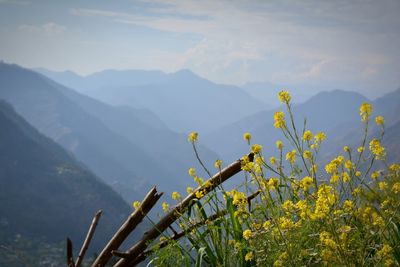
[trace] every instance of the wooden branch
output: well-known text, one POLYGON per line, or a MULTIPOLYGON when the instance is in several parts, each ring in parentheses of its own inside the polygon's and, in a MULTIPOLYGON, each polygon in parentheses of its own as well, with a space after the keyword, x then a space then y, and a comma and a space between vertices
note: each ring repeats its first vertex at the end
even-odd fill
POLYGON ((73 251, 72 242, 68 237, 67 240, 67 266, 70 267, 75 267, 75 264, 73 258, 73 251))
MULTIPOLYGON (((155 245, 151 248, 142 253, 134 260, 132 265, 136 265, 143 261, 156 250, 159 249, 163 248, 168 245, 171 241, 175 241, 178 240, 183 237, 188 233, 195 229, 196 229, 208 223, 208 222, 212 222, 224 216, 228 213, 228 210, 224 209, 208 217, 208 219, 206 220, 201 221, 194 224, 188 228, 180 232, 175 234, 167 240, 161 241, 159 244, 155 245)), ((262 191, 258 190, 247 198, 247 202, 250 204, 252 199, 256 198, 261 192, 262 191)), ((126 258, 126 256, 122 258, 126 258)))
MULTIPOLYGON (((201 190, 203 196, 213 190, 218 186, 231 177, 241 171, 241 159, 236 161, 227 167, 216 174, 205 183, 209 185, 208 187, 200 186, 190 194, 178 204, 170 211, 152 228, 149 231, 145 232, 141 239, 132 247, 127 251, 129 257, 120 259, 113 267, 121 267, 132 266, 132 262, 143 252, 146 250, 150 243, 169 227, 173 223, 176 221, 196 197, 196 193, 201 190)), ((247 157, 252 162, 254 158, 254 154, 250 153, 247 157)))
POLYGON ((131 214, 128 218, 120 228, 114 235, 108 243, 92 265, 92 267, 103 267, 112 257, 112 252, 118 249, 123 242, 128 236, 137 226, 143 219, 147 214, 153 207, 162 195, 164 193, 158 193, 155 186, 148 193, 145 197, 137 210, 131 214))
POLYGON ((102 214, 102 210, 99 210, 95 215, 90 226, 87 234, 85 239, 78 256, 75 265, 75 267, 80 267, 86 252, 93 237, 95 230, 100 219, 102 214))

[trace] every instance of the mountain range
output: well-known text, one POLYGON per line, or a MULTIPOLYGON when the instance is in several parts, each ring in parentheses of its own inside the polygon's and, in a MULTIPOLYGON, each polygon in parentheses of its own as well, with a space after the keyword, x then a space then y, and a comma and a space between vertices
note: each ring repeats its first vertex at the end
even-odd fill
POLYGON ((253 113, 270 108, 266 104, 251 96, 239 87, 214 83, 200 77, 188 70, 181 70, 177 72, 168 74, 157 71, 151 71, 131 70, 123 71, 107 70, 83 77, 71 72, 53 72, 46 70, 38 69, 39 72, 60 83, 75 89, 84 94, 112 105, 124 105, 152 110, 170 128, 177 132, 184 132, 197 131, 203 134, 214 130, 224 125, 235 121, 253 113))
MULTIPOLYGON (((109 239, 122 222, 129 214, 131 210, 124 200, 108 186, 99 179, 86 167, 60 146, 40 133, 15 112, 11 105, 0 99, 0 234, 1 245, 12 250, 16 241, 21 238, 27 239, 31 241, 44 239, 48 244, 57 244, 64 241, 68 235, 76 246, 80 246, 95 212, 102 209, 103 214, 93 241, 90 251, 96 251, 109 239)), ((7 260, 13 255, 0 253, 0 266, 12 266, 7 260)), ((12 252, 18 254, 19 250, 12 252)))
MULTIPOLYGON (((14 65, 2 63, 0 67, 0 97, 11 103, 19 114, 44 134, 60 144, 66 149, 71 152, 97 175, 110 185, 129 202, 142 198, 145 193, 153 185, 157 185, 160 191, 170 192, 179 188, 183 189, 186 182, 182 176, 190 166, 198 167, 195 157, 184 134, 178 134, 170 130, 150 111, 128 107, 114 107, 81 94, 57 83, 33 71, 14 65)), ((200 145, 200 151, 208 161, 208 165, 219 157, 215 153, 200 145)))

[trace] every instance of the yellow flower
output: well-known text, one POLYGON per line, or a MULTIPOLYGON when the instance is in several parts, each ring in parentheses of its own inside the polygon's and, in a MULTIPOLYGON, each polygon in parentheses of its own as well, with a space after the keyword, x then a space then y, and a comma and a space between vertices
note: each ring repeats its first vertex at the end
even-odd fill
POLYGON ((276 165, 277 163, 277 162, 276 158, 272 156, 272 157, 269 158, 269 160, 272 165, 276 165))
POLYGON ((276 142, 276 147, 280 150, 284 149, 283 148, 283 142, 279 140, 277 141, 276 142))
POLYGON ((253 146, 252 144, 251 151, 255 154, 259 154, 262 150, 262 146, 258 144, 254 144, 253 146))
POLYGON ((141 203, 138 201, 134 201, 133 204, 134 209, 137 210, 139 209, 141 203))
POLYGON ((375 119, 376 124, 379 125, 383 125, 384 123, 384 118, 381 116, 377 116, 375 119))
POLYGON ((347 172, 343 172, 342 175, 343 182, 345 182, 346 183, 350 181, 350 176, 347 172))
POLYGON ((330 183, 334 184, 337 183, 340 178, 340 176, 336 173, 335 173, 331 176, 330 183))
POLYGON ((193 143, 194 142, 198 140, 198 133, 196 132, 191 132, 188 136, 188 141, 193 143))
POLYGON ((296 160, 296 150, 293 150, 289 152, 286 155, 286 160, 290 162, 292 164, 294 164, 296 160))
POLYGON ((388 257, 391 257, 392 255, 393 249, 390 245, 386 244, 385 243, 379 251, 378 251, 376 255, 378 259, 384 259, 388 257))
POLYGON ((246 142, 247 141, 248 144, 250 144, 250 141, 252 137, 250 133, 246 132, 245 134, 244 132, 243 138, 246 142))
POLYGON ((362 153, 364 151, 364 147, 358 147, 357 150, 358 153, 362 153))
POLYGON ((360 177, 361 176, 361 172, 360 171, 356 171, 355 174, 356 177, 360 177))
POLYGON ((388 188, 388 184, 385 182, 379 182, 378 185, 380 190, 384 190, 388 188))
POLYGON ((174 191, 172 194, 172 198, 173 200, 177 200, 181 198, 180 194, 178 192, 174 191))
POLYGON ((374 154, 376 159, 379 159, 384 157, 385 155, 385 148, 381 146, 381 144, 379 140, 375 138, 370 141, 369 146, 370 151, 374 154))
POLYGON ((346 152, 350 152, 350 150, 349 146, 344 146, 343 150, 346 152))
POLYGON ((253 260, 254 257, 253 252, 248 252, 245 256, 245 261, 249 261, 253 260))
POLYGON ((397 182, 393 184, 392 189, 391 189, 393 193, 398 194, 400 191, 400 182, 397 182))
POLYGON ((277 188, 279 184, 279 180, 276 178, 271 178, 268 180, 268 184, 267 184, 269 189, 277 189, 277 188))
POLYGON ((311 151, 307 150, 306 149, 303 153, 303 157, 306 159, 311 159, 312 158, 312 154, 311 151))
POLYGON ((371 175, 371 178, 375 180, 379 178, 380 174, 378 171, 374 171, 371 175))
POLYGON ((326 139, 326 137, 325 133, 322 132, 318 132, 314 137, 316 141, 316 142, 320 143, 326 139))
POLYGON ((249 240, 252 236, 253 234, 251 230, 247 229, 248 230, 243 231, 243 238, 247 240, 249 240))
POLYGON ((389 170, 393 172, 396 172, 400 170, 400 164, 393 163, 395 164, 391 164, 389 167, 389 170))
POLYGON ((311 177, 307 176, 306 176, 301 180, 300 181, 300 186, 304 191, 308 191, 313 185, 313 179, 311 177))
POLYGON ((287 212, 291 212, 293 211, 295 206, 294 205, 292 201, 290 200, 286 200, 282 205, 283 210, 287 212))
POLYGON ((195 194, 196 198, 200 199, 201 198, 204 196, 204 191, 202 190, 198 190, 195 194))
POLYGON ((191 177, 195 177, 196 176, 196 172, 194 168, 189 168, 188 172, 191 177))
POLYGON ((267 232, 270 228, 271 226, 271 221, 269 220, 268 220, 264 222, 263 227, 267 232))
POLYGON ((291 99, 291 97, 288 91, 280 91, 278 95, 278 97, 280 101, 280 102, 284 103, 289 104, 289 103, 291 99))
POLYGON ((167 212, 169 209, 169 204, 165 202, 162 203, 162 208, 164 212, 167 212))
POLYGON ((351 170, 355 167, 353 163, 352 164, 351 160, 347 160, 344 165, 345 165, 345 167, 346 169, 351 170))
POLYGON ((279 224, 281 228, 281 229, 286 230, 288 230, 294 227, 294 222, 292 220, 285 217, 280 217, 279 220, 279 224))
POLYGON ((193 188, 189 186, 189 187, 186 188, 186 190, 187 194, 191 194, 193 192, 193 188))
POLYGON ((311 141, 313 137, 313 135, 311 131, 310 130, 306 130, 303 135, 303 140, 307 141, 311 141))
POLYGON ((214 166, 216 169, 220 169, 221 167, 222 161, 219 159, 217 159, 214 165, 214 166))
POLYGON ((233 201, 232 203, 237 206, 242 205, 248 204, 247 203, 247 199, 244 193, 243 192, 239 192, 235 190, 233 191, 232 192, 233 197, 233 201))
POLYGON ((366 102, 361 105, 359 111, 360 109, 360 116, 362 117, 362 121, 364 121, 368 120, 370 116, 372 113, 372 105, 366 102))
POLYGON ((354 205, 352 200, 345 200, 343 204, 343 210, 348 213, 351 213, 354 209, 354 205))
POLYGON ((277 128, 283 128, 285 125, 285 117, 284 112, 280 111, 276 111, 278 112, 275 112, 274 117, 274 127, 277 128))

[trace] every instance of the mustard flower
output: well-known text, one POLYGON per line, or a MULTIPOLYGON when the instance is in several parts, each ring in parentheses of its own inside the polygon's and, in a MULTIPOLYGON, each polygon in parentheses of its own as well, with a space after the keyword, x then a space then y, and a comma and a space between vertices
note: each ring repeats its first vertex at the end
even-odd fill
POLYGON ((134 201, 133 204, 134 209, 137 210, 139 209, 141 203, 138 201, 134 201))
POLYGON ((221 168, 222 162, 220 159, 217 159, 214 165, 214 166, 216 169, 220 169, 221 168))
POLYGON ((259 154, 262 150, 262 146, 258 144, 254 144, 253 146, 252 144, 251 151, 255 154, 259 154))
POLYGON ((198 190, 195 194, 196 198, 200 199, 201 198, 204 196, 204 191, 202 190, 198 190))
POLYGON ((254 255, 253 252, 248 252, 245 256, 245 261, 252 261, 254 259, 254 255))
POLYGON ((263 226, 264 230, 268 231, 271 227, 271 222, 272 221, 268 220, 264 222, 263 226))
POLYGON ((371 178, 375 180, 379 178, 380 174, 380 172, 378 171, 374 171, 373 173, 372 171, 371 178))
POLYGON ((279 141, 276 141, 276 147, 280 150, 284 149, 283 148, 283 142, 281 140, 277 140, 279 141))
POLYGON ((247 240, 249 240, 252 236, 253 234, 251 230, 247 229, 248 230, 243 231, 243 238, 247 240))
POLYGON ((250 139, 251 141, 252 135, 250 133, 246 132, 245 134, 244 132, 243 138, 246 142, 247 141, 248 144, 250 144, 250 139))
POLYGON ((291 99, 291 97, 288 91, 281 91, 278 93, 278 97, 281 103, 284 103, 289 104, 289 103, 291 99))
POLYGON ((196 132, 191 132, 188 136, 188 141, 193 143, 194 141, 195 143, 198 139, 198 133, 196 132))
POLYGON ((181 198, 180 194, 178 192, 174 191, 172 194, 172 198, 173 200, 177 200, 181 198))
POLYGON ((311 131, 310 130, 306 130, 303 135, 303 140, 306 141, 311 141, 313 137, 313 135, 311 131))
POLYGON ((311 159, 312 157, 312 152, 308 150, 305 150, 303 153, 303 157, 306 159, 311 159))
POLYGON ((300 186, 304 191, 308 191, 313 185, 313 179, 311 177, 307 176, 306 176, 301 180, 300 181, 300 186))
POLYGON ((375 119, 376 124, 379 125, 383 125, 384 123, 384 118, 381 116, 377 116, 375 119))
POLYGON ((162 208, 164 212, 168 212, 169 208, 169 204, 167 202, 163 202, 162 204, 162 208))
POLYGON ((362 104, 359 109, 360 111, 360 116, 362 117, 362 121, 367 121, 372 113, 373 108, 372 105, 366 102, 362 104))
POLYGON ((195 168, 189 168, 188 172, 191 177, 195 177, 196 175, 196 173, 195 168))
POLYGON ((320 143, 326 139, 326 134, 323 132, 318 132, 314 137, 316 141, 316 142, 320 143))
POLYGON ((186 190, 187 194, 191 194, 193 192, 193 188, 189 186, 186 188, 186 190))
POLYGON ((285 117, 284 112, 280 111, 276 111, 278 112, 275 112, 274 117, 274 127, 280 129, 278 128, 283 128, 285 125, 285 117))
POLYGON ((391 189, 393 193, 398 194, 400 191, 400 182, 397 182, 392 185, 392 189, 391 189))
POLYGON ((279 184, 279 179, 275 178, 270 178, 268 181, 267 185, 269 189, 277 189, 279 184))
POLYGON ((375 138, 370 141, 369 146, 370 151, 374 154, 376 159, 380 159, 384 157, 385 155, 385 148, 381 146, 381 144, 379 140, 375 138))
POLYGON ((294 164, 296 160, 296 150, 293 150, 289 152, 286 155, 286 160, 290 162, 292 164, 294 164))

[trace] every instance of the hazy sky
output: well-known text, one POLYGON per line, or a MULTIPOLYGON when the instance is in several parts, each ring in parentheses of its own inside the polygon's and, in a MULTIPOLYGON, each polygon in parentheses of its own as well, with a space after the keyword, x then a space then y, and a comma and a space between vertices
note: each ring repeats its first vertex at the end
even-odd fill
POLYGON ((251 81, 268 81, 279 84, 300 84, 358 90, 370 96, 400 88, 400 0, 378 1, 374 0, 346 1, 270 1, 164 0, 146 1, 124 0, 70 0, 66 1, 48 0, 0 0, 0 59, 28 67, 43 67, 54 70, 72 70, 81 74, 87 74, 104 69, 158 69, 170 72, 185 68, 213 81, 234 84, 240 84, 251 81))

